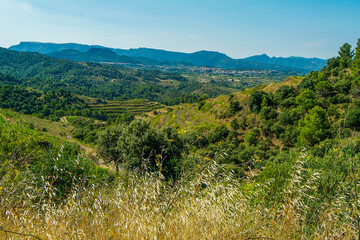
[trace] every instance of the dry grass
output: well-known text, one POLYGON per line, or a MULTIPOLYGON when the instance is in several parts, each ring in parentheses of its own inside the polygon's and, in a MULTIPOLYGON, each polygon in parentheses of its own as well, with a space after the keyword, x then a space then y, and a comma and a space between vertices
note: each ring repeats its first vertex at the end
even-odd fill
POLYGON ((350 212, 346 213, 346 206, 343 206, 343 196, 338 197, 339 205, 329 209, 320 216, 321 224, 316 224, 316 229, 309 231, 309 224, 305 224, 304 212, 319 175, 314 172, 309 179, 302 183, 303 167, 304 161, 300 158, 294 168, 294 172, 284 193, 285 202, 267 202, 266 195, 271 181, 261 184, 253 184, 254 191, 241 191, 243 184, 233 178, 231 173, 225 174, 222 168, 210 161, 205 167, 194 169, 193 173, 184 177, 175 184, 166 184, 159 173, 140 174, 136 173, 125 174, 117 180, 116 186, 93 186, 87 189, 80 185, 74 185, 71 192, 65 200, 57 204, 53 203, 52 183, 45 178, 44 185, 39 189, 28 183, 32 176, 28 176, 18 183, 10 182, 5 178, 1 179, 0 232, 1 239, 36 239, 32 235, 40 239, 241 239, 261 237, 276 239, 355 239, 355 229, 350 212), (17 189, 24 189, 20 194, 17 189))
MULTIPOLYGON (((18 154, 9 154, 5 151, 0 153, 2 175, 0 177, 0 239, 186 239, 241 239, 261 237, 276 239, 356 239, 359 232, 359 166, 359 156, 347 158, 341 155, 335 155, 327 160, 326 155, 323 159, 311 158, 304 153, 295 157, 296 161, 289 172, 290 176, 283 185, 282 189, 274 188, 274 179, 268 178, 268 182, 257 182, 251 178, 241 181, 234 178, 232 174, 208 159, 190 159, 202 163, 186 172, 176 184, 167 183, 160 173, 122 173, 109 187, 105 184, 85 185, 86 179, 77 179, 68 183, 72 190, 61 200, 55 198, 54 181, 70 174, 60 167, 55 166, 50 175, 40 176, 28 171, 21 172, 11 163, 18 154), (321 160, 329 173, 308 165, 321 160), (347 173, 334 180, 336 173, 329 171, 341 164, 339 170, 347 173), (317 193, 321 191, 325 193, 331 190, 331 194, 325 198, 317 193), (330 164, 340 157, 339 163, 330 164), (329 181, 338 185, 326 185, 329 181), (324 187, 332 187, 327 190, 320 190, 324 187)), ((27 128, 12 138, 24 141, 21 133, 30 133, 27 128)), ((13 124, 5 135, 16 133, 11 128, 19 125, 13 124)), ((25 155, 36 154, 30 149, 25 155)), ((61 153, 54 161, 61 159, 61 153)))
POLYGON ((75 127, 73 127, 68 124, 61 122, 55 122, 50 120, 44 119, 39 118, 32 115, 30 115, 20 114, 21 117, 25 122, 34 124, 35 128, 40 130, 44 128, 47 130, 46 134, 62 138, 67 139, 67 137, 71 135, 71 131, 73 131, 75 127))
POLYGON ((282 82, 280 83, 272 83, 266 86, 263 90, 264 91, 268 93, 270 92, 274 92, 282 86, 291 86, 295 88, 297 88, 297 84, 298 86, 301 82, 303 78, 304 77, 297 77, 291 76, 293 77, 289 77, 282 82))

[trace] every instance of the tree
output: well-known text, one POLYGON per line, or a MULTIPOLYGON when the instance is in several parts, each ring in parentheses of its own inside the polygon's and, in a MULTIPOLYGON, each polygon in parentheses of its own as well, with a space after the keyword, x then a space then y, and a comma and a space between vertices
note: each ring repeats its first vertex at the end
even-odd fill
POLYGON ((307 90, 302 91, 300 95, 296 97, 296 103, 302 107, 302 108, 306 109, 310 109, 314 107, 316 103, 316 94, 314 91, 306 89, 307 90))
POLYGON ((274 97, 274 101, 279 105, 282 101, 291 97, 296 97, 296 91, 292 86, 288 86, 284 85, 286 86, 281 86, 280 88, 275 91, 274 97))
POLYGON ((345 123, 346 127, 357 129, 360 129, 360 109, 355 108, 351 108, 347 114, 346 113, 345 123))
POLYGON ((332 70, 339 67, 340 65, 340 57, 338 56, 339 57, 334 57, 327 60, 327 63, 323 68, 321 72, 325 72, 327 74, 331 74, 331 70, 332 70))
POLYGON ((267 106, 272 105, 268 103, 270 102, 270 100, 267 93, 263 91, 256 91, 252 93, 249 98, 248 103, 250 110, 254 112, 260 112, 262 105, 265 105, 265 101, 267 106))
POLYGON ((355 49, 355 51, 353 63, 352 69, 355 75, 360 76, 360 39, 358 39, 357 46, 355 49))
POLYGON ((253 129, 248 133, 245 135, 245 138, 249 146, 254 145, 256 144, 260 137, 260 130, 258 128, 254 128, 256 129, 253 129))
POLYGON ((212 134, 210 134, 208 138, 210 143, 215 143, 223 140, 226 139, 230 132, 224 124, 217 126, 212 134))
POLYGON ((184 145, 183 141, 174 129, 170 128, 164 128, 159 130, 151 127, 149 121, 139 120, 135 120, 128 125, 124 124, 109 127, 99 136, 98 149, 99 155, 107 162, 115 162, 118 171, 120 164, 124 165, 126 169, 136 169, 134 168, 147 169, 153 171, 160 170, 165 177, 175 178, 177 168, 179 167, 184 149, 184 145))
POLYGON ((346 43, 341 47, 340 46, 340 51, 338 52, 340 57, 340 67, 344 68, 348 68, 351 67, 352 58, 354 54, 352 50, 352 48, 350 44, 346 43))
POLYGON ((297 122, 300 118, 301 112, 299 112, 297 108, 293 108, 293 109, 286 111, 282 112, 279 116, 279 122, 283 125, 285 126, 292 125, 296 124, 297 126, 297 122))
POLYGON ((231 121, 230 125, 233 130, 238 130, 240 128, 240 124, 237 118, 235 118, 231 121))
POLYGON ((274 108, 270 107, 263 107, 260 112, 260 118, 267 121, 267 120, 272 119, 276 119, 278 115, 278 114, 274 108))
POLYGON ((327 131, 330 126, 327 119, 327 114, 325 110, 319 106, 316 106, 306 114, 304 119, 298 121, 298 132, 299 130, 298 141, 301 146, 314 146, 314 145, 327 137, 327 131))
POLYGON ((230 110, 231 115, 233 115, 237 112, 242 110, 242 106, 241 106, 239 101, 235 100, 232 99, 230 102, 229 110, 230 110))
POLYGON ((326 97, 330 95, 333 91, 334 90, 332 84, 327 81, 322 81, 318 83, 317 83, 315 87, 317 93, 321 96, 326 97))
POLYGON ((312 90, 316 90, 315 89, 316 84, 320 81, 318 77, 318 71, 311 71, 301 82, 298 86, 302 91, 306 89, 312 90))

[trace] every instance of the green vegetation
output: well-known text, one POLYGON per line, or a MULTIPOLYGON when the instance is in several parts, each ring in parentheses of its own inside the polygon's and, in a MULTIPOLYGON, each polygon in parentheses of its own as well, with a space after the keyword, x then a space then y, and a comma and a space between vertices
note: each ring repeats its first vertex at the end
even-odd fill
POLYGON ((133 99, 135 100, 117 101, 107 101, 103 103, 96 103, 90 104, 91 109, 95 110, 96 111, 101 111, 107 116, 111 118, 116 117, 123 114, 130 115, 140 115, 144 113, 151 112, 163 107, 164 106, 160 104, 155 102, 151 102, 147 100, 139 99, 133 99))
MULTIPOLYGON (((8 193, 6 187, 11 187, 11 184, 16 184, 26 180, 31 179, 29 186, 33 183, 33 188, 29 189, 16 189, 16 191, 28 191, 39 194, 31 201, 36 204, 53 199, 56 201, 66 197, 74 186, 80 184, 86 187, 90 184, 100 183, 97 178, 93 173, 98 167, 84 156, 81 155, 80 146, 75 143, 66 142, 57 138, 51 137, 40 132, 32 129, 31 125, 25 124, 19 116, 4 110, 0 110, 0 169, 1 189, 2 193, 8 193), (45 188, 43 184, 47 184, 45 188)), ((2 194, 1 202, 6 199, 2 194)), ((113 176, 108 172, 108 178, 113 176)), ((9 205, 2 202, 2 206, 9 205)))
MULTIPOLYGON (((49 93, 44 93, 40 91, 23 87, 8 85, 0 85, 0 107, 4 108, 8 108, 21 113, 28 114, 34 114, 41 118, 48 118, 56 120, 63 116, 70 115, 81 115, 93 117, 100 119, 104 119, 105 117, 101 112, 92 110, 84 100, 66 91, 62 90, 57 92, 53 91, 49 93)), ((0 80, 9 78, 9 76, 0 75, 0 80)))
MULTIPOLYGON (((328 60, 328 64, 319 72, 312 72, 303 78, 291 77, 280 83, 259 86, 248 90, 214 98, 200 97, 198 103, 178 105, 150 111, 147 115, 138 116, 134 119, 123 115, 104 122, 83 116, 67 116, 61 120, 76 128, 73 133, 77 138, 97 146, 97 156, 88 157, 83 154, 80 146, 48 135, 30 124, 25 124, 16 113, 0 109, 0 231, 25 237, 34 236, 41 238, 115 238, 127 239, 146 238, 166 239, 170 238, 219 239, 271 238, 278 239, 356 239, 360 234, 359 188, 360 160, 359 116, 360 94, 357 59, 359 48, 353 53, 350 45, 344 43, 339 52, 339 56, 328 60), (89 158, 110 163, 116 166, 112 171, 98 166, 89 158)), ((97 105, 105 112, 106 104, 120 112, 120 106, 113 103, 94 100, 87 104, 92 109, 97 105)), ((147 101, 137 100, 130 103, 143 106, 147 101)))
POLYGON ((163 103, 169 105, 176 104, 182 102, 196 102, 202 93, 206 93, 210 96, 214 97, 220 94, 227 94, 231 92, 230 90, 217 87, 209 83, 201 83, 197 81, 190 81, 179 74, 162 72, 157 70, 149 70, 129 69, 116 65, 93 63, 82 63, 65 60, 51 58, 40 54, 25 52, 18 52, 0 48, 0 72, 13 75, 15 78, 4 79, 6 80, 0 84, 8 84, 26 86, 42 90, 46 92, 57 91, 61 89, 75 94, 115 101, 121 100, 138 99, 146 99, 163 103))
POLYGON ((171 128, 169 128, 158 130, 150 127, 150 123, 142 120, 136 120, 127 125, 120 125, 107 128, 106 131, 100 134, 98 143, 99 147, 98 151, 99 155, 109 162, 114 162, 118 171, 121 163, 127 169, 132 170, 139 169, 143 171, 143 168, 153 171, 160 171, 167 179, 171 178, 175 180, 180 176, 182 156, 185 150, 183 141, 175 130, 171 128))
MULTIPOLYGON (((106 169, 97 167, 85 157, 76 155, 80 149, 65 143, 60 149, 53 140, 23 124, 16 115, 2 110, 0 121, 1 126, 0 143, 1 216, 0 221, 2 234, 19 237, 60 238, 67 236, 75 238, 137 238, 145 235, 149 238, 209 238, 226 239, 234 237, 242 239, 250 237, 270 237, 278 239, 295 239, 308 238, 313 239, 336 238, 350 239, 355 237, 358 231, 357 190, 356 177, 359 172, 359 145, 350 144, 343 146, 335 144, 321 144, 316 152, 301 151, 287 152, 280 154, 259 173, 253 168, 248 174, 258 175, 254 177, 248 176, 241 181, 233 173, 244 174, 228 166, 220 166, 214 162, 220 155, 213 160, 196 156, 185 156, 182 162, 192 162, 193 166, 181 172, 177 181, 166 182, 159 169, 146 169, 115 174, 106 169), (128 225, 136 226, 129 229, 128 225)), ((219 139, 225 139, 228 133, 223 126, 217 129, 219 139)), ((148 137, 153 131, 145 124, 144 129, 148 137)), ((138 121, 132 125, 143 124, 138 121)), ((202 138, 199 134, 196 139, 202 138)))
POLYGON ((209 141, 208 145, 193 151, 202 156, 212 158, 218 153, 225 153, 219 163, 232 165, 240 168, 244 171, 250 167, 260 169, 272 161, 282 150, 295 149, 300 149, 304 147, 316 147, 324 141, 341 137, 357 136, 359 127, 359 114, 357 109, 360 101, 358 91, 357 79, 359 79, 354 62, 352 51, 345 43, 339 52, 339 57, 329 59, 328 64, 319 72, 313 71, 304 78, 289 78, 283 83, 259 87, 239 93, 232 93, 229 97, 221 96, 215 99, 202 100, 198 105, 184 105, 176 106, 170 111, 154 116, 153 122, 162 126, 170 126, 190 132, 199 132, 204 134, 209 141), (224 126, 231 132, 224 135, 224 126), (254 161, 254 156, 259 159, 254 161))
MULTIPOLYGON (((192 80, 206 83, 210 83, 216 86, 229 89, 239 90, 256 86, 262 84, 269 84, 275 82, 280 82, 284 80, 288 77, 294 75, 299 74, 295 72, 265 71, 235 71, 227 70, 229 71, 221 70, 217 70, 221 73, 218 73, 211 69, 198 73, 184 73, 183 75, 187 78, 192 80)), ((179 73, 183 70, 178 70, 179 73)), ((192 71, 196 72, 196 69, 192 71)))

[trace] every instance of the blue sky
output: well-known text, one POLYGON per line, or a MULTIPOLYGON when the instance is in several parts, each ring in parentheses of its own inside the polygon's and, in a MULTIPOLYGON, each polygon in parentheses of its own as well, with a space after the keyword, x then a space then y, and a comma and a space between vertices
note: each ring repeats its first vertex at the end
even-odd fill
POLYGON ((234 58, 240 58, 265 53, 271 56, 295 56, 329 58, 336 55, 339 48, 343 43, 348 42, 354 46, 360 35, 360 0, 200 0, 43 0, 0 0, 0 47, 7 47, 17 44, 21 41, 30 41, 53 42, 59 43, 70 42, 89 44, 95 44, 123 49, 145 47, 175 51, 190 52, 202 50, 209 50, 222 52, 234 58))

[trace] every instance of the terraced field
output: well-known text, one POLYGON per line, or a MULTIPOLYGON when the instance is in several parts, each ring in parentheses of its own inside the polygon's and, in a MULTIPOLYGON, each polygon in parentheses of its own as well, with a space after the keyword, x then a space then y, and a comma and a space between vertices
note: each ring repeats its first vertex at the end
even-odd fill
POLYGON ((105 103, 98 103, 90 104, 91 108, 94 110, 100 110, 110 117, 115 117, 120 114, 137 115, 156 110, 165 107, 159 103, 141 99, 133 99, 135 100, 119 101, 109 101, 105 103))

